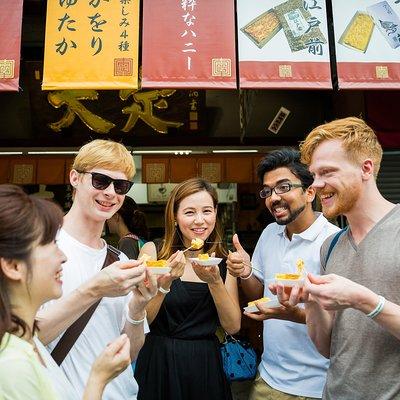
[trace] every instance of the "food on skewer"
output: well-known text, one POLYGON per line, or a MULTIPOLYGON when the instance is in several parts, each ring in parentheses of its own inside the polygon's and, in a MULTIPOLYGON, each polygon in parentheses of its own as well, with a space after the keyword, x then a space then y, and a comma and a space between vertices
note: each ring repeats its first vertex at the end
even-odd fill
POLYGON ((191 245, 190 247, 195 250, 197 250, 201 249, 204 245, 204 241, 202 239, 198 238, 195 238, 191 240, 191 245))

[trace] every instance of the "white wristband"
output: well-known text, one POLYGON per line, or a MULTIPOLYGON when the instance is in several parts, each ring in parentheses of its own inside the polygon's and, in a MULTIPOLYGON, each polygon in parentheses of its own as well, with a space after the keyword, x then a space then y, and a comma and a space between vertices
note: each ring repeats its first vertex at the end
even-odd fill
POLYGON ((160 293, 164 294, 168 294, 170 291, 170 287, 169 289, 165 289, 160 286, 158 289, 160 293))
POLYGON ((144 316, 143 319, 139 320, 135 320, 130 317, 129 314, 129 309, 127 305, 126 308, 126 316, 125 314, 126 319, 130 324, 134 325, 138 325, 143 324, 147 316, 147 312, 145 308, 144 312, 144 316))
POLYGON ((241 277, 241 276, 239 277, 243 280, 246 280, 250 278, 251 276, 252 278, 253 272, 253 268, 251 268, 251 270, 250 274, 246 277, 241 277))
POLYGON ((372 319, 374 318, 383 310, 386 300, 383 296, 379 295, 378 297, 379 299, 378 303, 375 309, 366 315, 368 317, 372 319))

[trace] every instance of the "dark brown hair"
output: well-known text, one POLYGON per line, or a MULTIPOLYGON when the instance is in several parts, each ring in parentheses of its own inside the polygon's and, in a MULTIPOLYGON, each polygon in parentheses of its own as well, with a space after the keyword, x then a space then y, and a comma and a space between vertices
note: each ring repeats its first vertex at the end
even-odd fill
MULTIPOLYGON (((205 190, 212 197, 214 208, 217 208, 218 204, 218 197, 216 189, 208 182, 201 178, 192 178, 177 185, 172 191, 167 203, 165 211, 165 234, 161 250, 160 251, 159 258, 169 258, 176 250, 185 248, 179 232, 179 227, 175 226, 176 216, 181 201, 185 198, 191 195, 205 190)), ((217 257, 226 256, 227 253, 222 244, 222 232, 219 221, 217 216, 215 228, 207 240, 204 247, 204 252, 215 253, 217 257)))
POLYGON ((140 211, 135 201, 129 196, 125 196, 123 204, 117 213, 120 215, 124 223, 130 232, 144 239, 148 240, 149 238, 148 230, 144 212, 140 211))
POLYGON ((61 209, 54 203, 25 193, 22 188, 14 185, 0 185, 0 344, 6 332, 13 333, 17 332, 21 337, 25 334, 28 328, 26 322, 13 314, 9 295, 7 278, 4 274, 1 267, 1 259, 26 262, 28 268, 28 274, 30 273, 29 266, 32 252, 35 246, 50 244, 55 238, 58 230, 62 224, 63 214, 61 209))

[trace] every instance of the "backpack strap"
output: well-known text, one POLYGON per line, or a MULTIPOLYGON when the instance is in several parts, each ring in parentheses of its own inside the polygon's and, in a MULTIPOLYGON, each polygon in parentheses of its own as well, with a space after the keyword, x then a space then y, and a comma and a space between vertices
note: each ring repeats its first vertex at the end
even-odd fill
POLYGON ((325 267, 322 268, 325 270, 326 270, 326 266, 332 252, 340 237, 343 233, 347 231, 348 227, 346 227, 337 232, 333 238, 329 246, 327 254, 325 260, 325 267))
MULTIPOLYGON (((100 299, 86 310, 65 332, 51 353, 51 355, 57 364, 61 365, 65 358, 68 354, 71 349, 86 326, 101 300, 100 299)), ((120 251, 108 244, 106 257, 103 265, 101 269, 102 269, 108 266, 119 259, 120 251)))

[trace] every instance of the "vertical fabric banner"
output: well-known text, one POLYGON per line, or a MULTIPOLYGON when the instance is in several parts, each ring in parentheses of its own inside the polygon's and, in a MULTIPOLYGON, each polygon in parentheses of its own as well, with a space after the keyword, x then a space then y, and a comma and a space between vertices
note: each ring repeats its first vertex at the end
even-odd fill
POLYGON ((235 24, 234 9, 234 0, 145 0, 143 6, 142 87, 147 88, 159 87, 170 88, 224 88, 229 89, 236 88, 235 24))
POLYGON ((334 0, 332 3, 334 20, 335 40, 339 88, 372 89, 400 89, 400 0, 386 0, 382 1, 370 0, 334 0))
POLYGON ((67 89, 136 89, 138 85, 138 48, 139 26, 139 0, 48 0, 47 7, 44 67, 42 90, 67 89))
POLYGON ((19 84, 20 62, 21 33, 22 21, 23 0, 13 0, 11 5, 9 0, 0 0, 0 91, 18 91, 19 84))
POLYGON ((331 76, 327 24, 326 5, 325 0, 271 0, 267 1, 251 0, 237 0, 238 37, 239 49, 239 72, 241 88, 287 88, 326 89, 332 87, 331 76))

